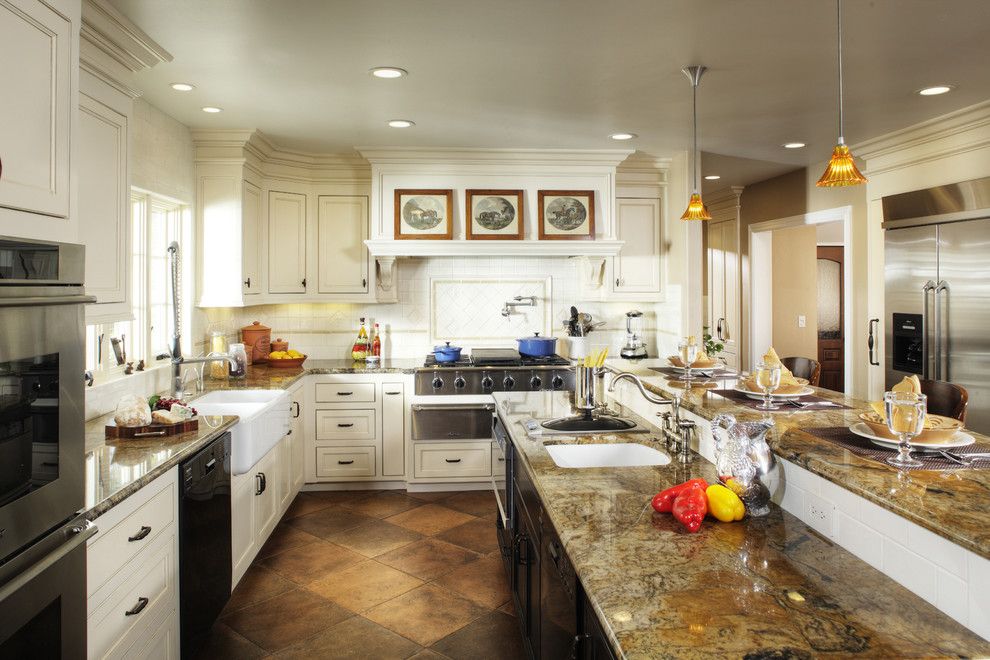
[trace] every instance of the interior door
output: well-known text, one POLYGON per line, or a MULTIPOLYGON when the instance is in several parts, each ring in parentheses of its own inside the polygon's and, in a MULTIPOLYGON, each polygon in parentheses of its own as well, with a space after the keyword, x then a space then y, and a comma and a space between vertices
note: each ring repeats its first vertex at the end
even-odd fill
POLYGON ((818 360, 821 365, 820 387, 839 392, 844 392, 844 312, 843 303, 844 287, 843 274, 844 248, 840 246, 818 246, 817 250, 818 328, 818 360))
POLYGON ((271 191, 269 195, 269 219, 268 224, 269 246, 269 293, 306 293, 306 196, 302 194, 271 191))
POLYGON ((319 262, 318 293, 366 293, 368 289, 369 273, 369 254, 364 242, 368 237, 368 198, 363 196, 320 196, 318 204, 318 254, 319 262))

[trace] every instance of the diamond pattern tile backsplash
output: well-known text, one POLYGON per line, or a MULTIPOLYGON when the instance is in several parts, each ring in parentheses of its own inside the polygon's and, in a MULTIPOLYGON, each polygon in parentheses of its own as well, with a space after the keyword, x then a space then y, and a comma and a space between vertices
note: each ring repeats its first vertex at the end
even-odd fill
POLYGON ((538 332, 544 335, 551 334, 551 277, 526 279, 522 278, 498 279, 477 277, 461 279, 431 279, 430 334, 432 341, 457 341, 472 345, 504 345, 518 338, 538 332), (514 301, 515 296, 535 298, 535 307, 510 307, 510 314, 504 317, 505 302, 514 301))

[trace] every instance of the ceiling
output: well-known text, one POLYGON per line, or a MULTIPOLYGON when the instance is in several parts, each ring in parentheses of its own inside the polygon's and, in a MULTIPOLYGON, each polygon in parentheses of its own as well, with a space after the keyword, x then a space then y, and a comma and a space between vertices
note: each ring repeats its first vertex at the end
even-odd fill
MULTIPOLYGON (((699 88, 700 147, 709 154, 702 166, 725 168, 719 186, 747 183, 826 159, 836 139, 835 4, 821 0, 494 0, 466 2, 451 0, 111 0, 113 4, 175 57, 139 75, 136 82, 148 101, 192 128, 257 128, 283 147, 314 152, 346 152, 357 146, 585 148, 629 148, 660 155, 691 146, 691 90, 680 68, 697 62, 710 67, 699 88), (397 80, 376 80, 367 71, 383 64, 406 68, 411 75, 397 80), (417 122, 412 129, 390 129, 385 122, 396 117, 417 122), (197 89, 181 94, 168 88, 172 81, 192 82, 197 89), (624 143, 607 136, 623 130, 640 136, 624 143), (795 139, 806 143, 806 149, 786 150, 779 145, 795 139), (199 109, 208 104, 225 110, 210 116, 199 109)), ((990 0, 848 0, 844 3, 846 139, 851 144, 990 98, 990 0), (957 86, 950 94, 920 97, 913 91, 939 82, 957 86)))

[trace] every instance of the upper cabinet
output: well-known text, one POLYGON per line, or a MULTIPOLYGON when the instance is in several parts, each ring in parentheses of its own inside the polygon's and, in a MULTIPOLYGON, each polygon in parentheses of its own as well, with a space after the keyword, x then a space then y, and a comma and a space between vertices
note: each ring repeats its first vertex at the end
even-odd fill
POLYGON ((618 239, 624 242, 623 247, 613 261, 613 274, 610 285, 614 294, 634 293, 639 294, 659 294, 661 286, 660 257, 661 241, 661 199, 618 198, 616 205, 616 222, 618 239))
POLYGON ((305 293, 307 289, 306 268, 306 195, 302 194, 271 191, 269 195, 268 235, 269 253, 269 293, 305 293))
POLYGON ((369 254, 364 242, 368 237, 368 198, 364 196, 324 196, 318 198, 318 293, 366 293, 368 289, 369 254))
POLYGON ((241 269, 241 286, 242 294, 247 301, 252 296, 258 296, 262 291, 262 279, 261 275, 263 242, 262 237, 262 194, 261 189, 249 182, 243 180, 241 195, 242 208, 241 247, 242 252, 241 269))

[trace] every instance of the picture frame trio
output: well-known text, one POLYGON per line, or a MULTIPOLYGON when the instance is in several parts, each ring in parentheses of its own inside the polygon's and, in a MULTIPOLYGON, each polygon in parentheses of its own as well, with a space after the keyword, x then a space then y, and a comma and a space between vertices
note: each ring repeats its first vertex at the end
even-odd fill
MULTIPOLYGON (((395 189, 394 194, 394 238, 398 240, 451 240, 453 236, 453 189, 395 189)), ((465 193, 466 236, 467 240, 524 240, 524 190, 468 189, 465 193)), ((538 236, 540 240, 595 240, 595 190, 538 190, 538 236)))

